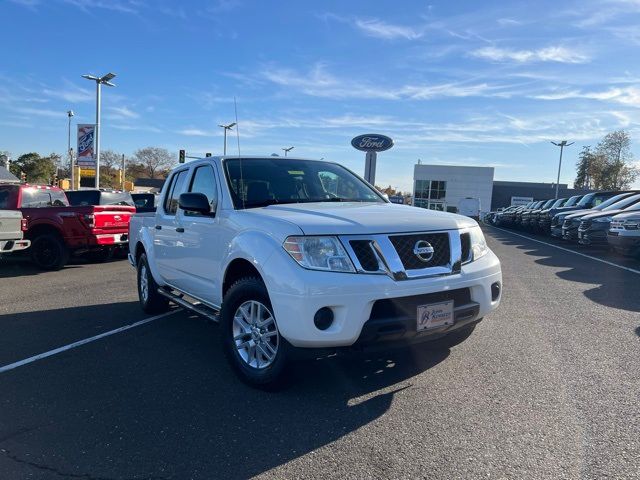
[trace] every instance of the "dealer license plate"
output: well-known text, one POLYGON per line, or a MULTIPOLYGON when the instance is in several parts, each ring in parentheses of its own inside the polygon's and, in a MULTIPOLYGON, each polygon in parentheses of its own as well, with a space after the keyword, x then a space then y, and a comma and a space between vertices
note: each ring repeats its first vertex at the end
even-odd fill
POLYGON ((449 301, 419 306, 417 308, 417 331, 419 332, 425 330, 432 329, 448 325, 453 325, 454 321, 454 304, 453 299, 449 301))

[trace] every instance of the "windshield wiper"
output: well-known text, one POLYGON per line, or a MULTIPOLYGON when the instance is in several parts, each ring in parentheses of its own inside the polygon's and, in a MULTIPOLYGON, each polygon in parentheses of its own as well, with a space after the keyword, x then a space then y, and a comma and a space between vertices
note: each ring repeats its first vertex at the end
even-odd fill
POLYGON ((304 201, 300 199, 284 199, 280 200, 276 199, 268 199, 259 202, 249 203, 245 202, 243 206, 245 209, 250 208, 254 208, 265 207, 270 205, 283 204, 287 204, 300 203, 304 201))

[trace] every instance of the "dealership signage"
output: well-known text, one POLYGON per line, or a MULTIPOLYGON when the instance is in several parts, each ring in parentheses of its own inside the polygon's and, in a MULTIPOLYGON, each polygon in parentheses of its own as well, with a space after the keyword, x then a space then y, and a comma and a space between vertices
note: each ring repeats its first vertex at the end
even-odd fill
POLYGON ((366 181, 373 185, 375 184, 375 176, 376 168, 377 152, 385 151, 393 147, 394 143, 390 137, 379 134, 364 134, 354 137, 351 141, 351 145, 358 150, 366 152, 365 161, 365 170, 364 177, 366 181))
POLYGON ((387 150, 393 147, 394 143, 390 137, 378 134, 366 134, 357 136, 350 141, 353 147, 359 150, 367 152, 379 152, 387 150))
POLYGON ((95 158, 94 140, 95 136, 95 124, 78 124, 77 137, 77 165, 84 169, 95 169, 96 165, 95 158))
POLYGON ((533 197, 512 196, 511 199, 511 206, 523 206, 533 201, 533 197))

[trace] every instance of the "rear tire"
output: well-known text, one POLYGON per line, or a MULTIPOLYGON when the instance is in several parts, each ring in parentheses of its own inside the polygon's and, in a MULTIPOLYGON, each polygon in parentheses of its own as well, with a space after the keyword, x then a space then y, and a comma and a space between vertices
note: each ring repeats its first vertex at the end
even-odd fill
POLYGON ((166 312, 169 308, 169 299, 158 293, 158 286, 154 279, 148 264, 146 253, 142 253, 139 258, 137 264, 137 283, 139 299, 142 308, 146 313, 155 314, 166 312))
POLYGON ((53 271, 62 269, 67 264, 69 257, 69 251, 65 244, 63 239, 59 235, 50 233, 40 235, 33 239, 30 249, 30 253, 32 262, 37 265, 40 269, 53 271))
POLYGON ((225 354, 232 368, 244 382, 254 387, 265 389, 272 389, 281 385, 283 380, 290 349, 292 348, 280 334, 278 328, 266 287, 260 278, 246 277, 234 283, 225 294, 221 314, 221 338, 225 354))

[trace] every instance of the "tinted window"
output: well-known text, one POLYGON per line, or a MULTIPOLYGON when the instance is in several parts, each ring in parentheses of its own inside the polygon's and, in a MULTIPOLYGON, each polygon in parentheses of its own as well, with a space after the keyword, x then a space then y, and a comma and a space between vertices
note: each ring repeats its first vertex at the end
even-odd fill
POLYGON ((635 204, 640 200, 640 195, 634 195, 618 201, 611 205, 603 209, 604 211, 622 209, 635 204))
POLYGON ((0 190, 0 209, 9 209, 10 207, 9 201, 10 193, 8 190, 0 190))
POLYGON ((135 205, 132 198, 130 193, 126 192, 101 192, 100 199, 100 205, 114 205, 133 206, 135 205))
MULTIPOLYGON (((203 193, 207 198, 211 207, 211 211, 215 213, 215 206, 217 203, 217 189, 214 171, 211 166, 205 165, 207 166, 201 166, 196 168, 189 191, 192 192, 203 193)), ((201 216, 202 214, 195 212, 185 212, 185 215, 194 216, 201 216)))
POLYGON ((261 158, 257 159, 230 159, 225 161, 226 176, 236 208, 248 208, 261 207, 274 204, 345 201, 352 202, 384 202, 383 198, 362 180, 340 165, 327 162, 278 158, 261 158), (336 192, 342 192, 346 196, 341 196, 336 192))
POLYGON ((164 206, 165 212, 170 215, 175 215, 178 209, 178 202, 180 193, 184 190, 184 186, 187 176, 187 171, 183 170, 175 174, 172 178, 171 184, 169 186, 168 193, 165 199, 164 206))
POLYGON ((24 208, 37 208, 57 206, 68 206, 69 204, 64 192, 57 190, 33 188, 26 188, 22 190, 21 207, 24 208))
POLYGON ((99 204, 100 198, 100 192, 96 191, 86 191, 79 190, 75 191, 67 191, 67 197, 71 205, 76 206, 96 205, 99 204))
POLYGON ((566 207, 573 206, 577 204, 581 197, 582 196, 578 195, 570 198, 569 199, 564 206, 566 207))

